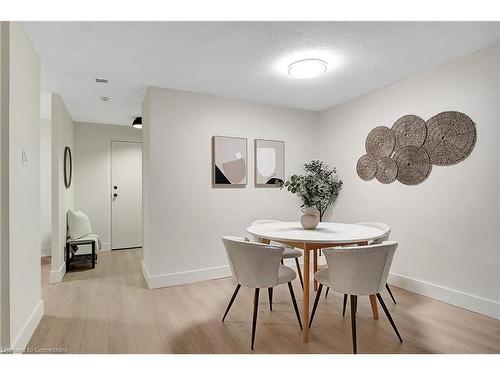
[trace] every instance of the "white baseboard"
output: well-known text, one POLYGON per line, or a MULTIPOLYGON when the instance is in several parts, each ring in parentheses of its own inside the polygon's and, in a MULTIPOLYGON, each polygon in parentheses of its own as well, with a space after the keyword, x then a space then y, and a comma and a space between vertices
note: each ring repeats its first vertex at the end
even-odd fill
POLYGON ((51 256, 51 247, 43 247, 45 248, 41 248, 41 257, 44 257, 51 256))
MULTIPOLYGON (((148 269, 141 259, 141 269, 149 289, 151 289, 179 285, 191 283, 222 278, 231 276, 231 271, 228 265, 224 266, 188 271, 176 273, 155 275, 151 275, 148 269)), ((296 268, 295 259, 285 259, 284 264, 294 269, 296 268)), ((325 256, 321 257, 318 257, 318 265, 326 265, 325 256)), ((300 257, 299 263, 303 268, 303 261, 300 257)))
POLYGON ((101 243, 101 247, 100 251, 111 251, 111 243, 101 243))
POLYGON ((64 261, 58 270, 51 270, 49 274, 49 282, 52 283, 57 283, 61 282, 64 276, 66 267, 66 263, 64 261))
MULTIPOLYGON (((500 302, 462 292, 442 286, 392 273, 391 273, 388 280, 389 284, 447 303, 482 314, 493 318, 500 319, 500 302)), ((175 273, 156 275, 151 275, 143 261, 141 261, 142 272, 147 284, 150 289, 172 286, 227 277, 231 276, 230 266, 225 266, 175 273)), ((295 268, 295 261, 292 259, 285 259, 285 265, 295 268)), ((318 257, 318 265, 326 263, 323 257, 318 257)), ((299 262, 303 267, 303 261, 299 262)))
POLYGON ((452 289, 434 284, 428 282, 407 277, 397 274, 391 273, 388 279, 388 283, 395 286, 432 298, 469 310, 498 319, 500 319, 500 302, 473 295, 465 293, 452 289))
POLYGON ((18 353, 23 351, 26 347, 30 339, 38 325, 43 316, 44 312, 44 301, 40 300, 36 305, 33 311, 27 320, 24 324, 21 330, 14 339, 11 345, 11 351, 14 353, 18 353))
POLYGON ((231 271, 229 266, 225 266, 201 269, 197 270, 176 273, 156 275, 151 275, 143 261, 141 259, 141 264, 142 272, 149 289, 165 287, 185 284, 227 277, 231 276, 231 271))

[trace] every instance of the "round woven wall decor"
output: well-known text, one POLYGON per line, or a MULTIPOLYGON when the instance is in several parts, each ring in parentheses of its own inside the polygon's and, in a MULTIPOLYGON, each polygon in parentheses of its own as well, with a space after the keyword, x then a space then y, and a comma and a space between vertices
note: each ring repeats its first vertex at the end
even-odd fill
POLYGON ((429 155, 431 162, 436 165, 446 166, 455 164, 465 159, 471 153, 476 141, 476 128, 474 122, 466 115, 460 112, 449 111, 442 112, 434 116, 427 121, 427 137, 424 146, 429 155))
POLYGON ((391 183, 395 181, 398 173, 397 164, 394 160, 388 157, 383 157, 377 160, 378 169, 377 167, 376 178, 381 183, 387 184, 391 183))
POLYGON ((371 130, 368 135, 366 139, 365 146, 367 153, 377 159, 384 156, 389 157, 391 156, 394 150, 395 144, 395 138, 394 134, 391 129, 384 126, 380 126, 371 130))
POLYGON ((358 160, 356 168, 358 176, 363 180, 368 181, 374 178, 377 172, 377 161, 372 156, 365 154, 358 160))
POLYGON ((424 120, 418 116, 414 115, 405 115, 397 120, 394 124, 392 128, 395 135, 395 141, 396 139, 395 148, 396 151, 402 147, 411 145, 419 147, 423 145, 426 138, 427 130, 426 125, 424 120))
POLYGON ((422 182, 427 178, 431 171, 431 165, 429 156, 423 147, 409 146, 405 146, 395 152, 393 158, 397 164, 397 180, 406 185, 416 185, 422 182))

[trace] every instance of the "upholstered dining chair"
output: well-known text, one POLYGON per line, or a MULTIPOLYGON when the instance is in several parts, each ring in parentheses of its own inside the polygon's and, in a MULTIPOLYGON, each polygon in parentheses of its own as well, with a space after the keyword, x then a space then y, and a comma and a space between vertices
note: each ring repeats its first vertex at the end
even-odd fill
POLYGON ((323 285, 345 295, 350 295, 353 352, 357 354, 356 327, 357 299, 360 296, 376 295, 378 300, 384 311, 400 342, 404 342, 380 294, 386 283, 393 257, 398 243, 390 241, 382 243, 364 246, 347 247, 323 249, 328 268, 317 271, 313 277, 319 282, 319 288, 314 303, 309 324, 309 328, 313 321, 320 297, 323 285))
MULTIPOLYGON (((371 244, 376 244, 384 242, 389 240, 391 232, 391 227, 386 224, 378 222, 360 222, 356 225, 362 225, 379 229, 384 231, 385 235, 371 242, 371 244)), ((396 301, 390 288, 388 283, 386 283, 385 287, 391 298, 394 304, 396 304, 396 301)), ((343 304, 343 315, 345 315, 345 311, 347 302, 347 295, 344 295, 343 304)), ((328 287, 325 293, 325 299, 327 296, 329 291, 328 287)))
POLYGON ((230 236, 224 236, 222 239, 229 261, 233 278, 237 285, 221 320, 224 321, 242 285, 246 287, 255 289, 254 296, 254 301, 251 346, 252 351, 254 347, 259 295, 260 288, 272 288, 278 285, 287 284, 290 294, 297 319, 301 330, 302 330, 302 324, 298 308, 293 289, 292 282, 296 277, 295 270, 280 264, 284 250, 283 247, 253 242, 248 241, 246 238, 230 236))
MULTIPOLYGON (((371 244, 377 244, 382 243, 386 241, 389 241, 391 232, 391 227, 386 224, 378 222, 359 222, 358 225, 362 225, 379 229, 387 233, 383 236, 371 242, 371 244)), ((396 301, 390 288, 388 282, 387 284, 386 282, 385 287, 391 298, 394 304, 396 304, 396 301)))
MULTIPOLYGON (((297 271, 301 285, 303 290, 303 281, 302 274, 299 262, 299 259, 302 255, 302 251, 297 249, 288 247, 285 245, 278 244, 284 248, 284 250, 281 262, 283 265, 283 259, 295 259, 297 271)), ((260 220, 256 220, 251 223, 252 226, 255 225, 271 223, 277 223, 282 222, 278 220, 266 219, 262 219, 260 220)), ((268 289, 270 310, 272 311, 272 304, 273 288, 268 289)), ((262 242, 262 239, 259 237, 254 235, 253 237, 255 242, 262 242)))

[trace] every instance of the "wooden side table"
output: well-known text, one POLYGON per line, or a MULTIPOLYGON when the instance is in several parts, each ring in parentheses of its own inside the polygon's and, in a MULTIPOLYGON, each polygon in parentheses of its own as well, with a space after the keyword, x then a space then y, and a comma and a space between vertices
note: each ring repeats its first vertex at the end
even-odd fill
POLYGON ((96 241, 88 239, 84 239, 86 240, 67 240, 66 245, 66 271, 67 273, 70 269, 70 261, 75 261, 77 258, 74 257, 82 258, 88 256, 86 255, 82 255, 76 256, 73 254, 70 259, 70 248, 73 246, 87 245, 91 245, 92 247, 91 259, 92 269, 96 268, 95 267, 96 253, 96 241))

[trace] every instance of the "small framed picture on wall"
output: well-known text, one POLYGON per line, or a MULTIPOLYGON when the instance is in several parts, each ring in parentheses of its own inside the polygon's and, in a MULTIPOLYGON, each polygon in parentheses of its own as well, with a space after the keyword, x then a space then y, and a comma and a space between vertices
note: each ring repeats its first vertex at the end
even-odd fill
POLYGON ((255 147, 254 152, 255 160, 254 165, 255 187, 275 187, 276 182, 279 180, 283 182, 285 179, 285 141, 256 139, 254 145, 255 147))
POLYGON ((247 139, 243 138, 223 136, 212 136, 212 185, 215 187, 243 187, 247 185, 247 167, 248 163, 247 146, 247 139))

